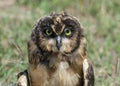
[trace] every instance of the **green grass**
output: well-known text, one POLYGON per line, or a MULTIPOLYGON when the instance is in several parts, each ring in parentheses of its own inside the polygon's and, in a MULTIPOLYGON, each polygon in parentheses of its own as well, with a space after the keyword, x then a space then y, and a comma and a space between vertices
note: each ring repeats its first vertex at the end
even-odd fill
POLYGON ((63 0, 59 1, 55 0, 18 0, 10 0, 7 2, 3 1, 0 1, 0 86, 7 86, 11 82, 15 82, 17 73, 27 68, 28 61, 27 60, 27 39, 28 41, 33 26, 38 19, 43 16, 48 14, 53 11, 59 12, 64 11, 66 11, 71 14, 75 16, 79 19, 81 23, 84 27, 84 30, 87 40, 88 57, 90 58, 93 63, 95 71, 95 75, 96 79, 95 84, 97 86, 119 86, 120 84, 120 31, 120 4, 119 0, 90 0, 92 1, 86 0, 63 0))

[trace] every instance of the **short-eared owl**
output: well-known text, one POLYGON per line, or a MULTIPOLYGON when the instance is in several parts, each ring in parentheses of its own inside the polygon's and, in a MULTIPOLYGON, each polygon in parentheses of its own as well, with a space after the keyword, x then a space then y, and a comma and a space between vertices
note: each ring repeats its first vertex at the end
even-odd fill
POLYGON ((83 33, 83 29, 80 24, 78 20, 74 17, 64 12, 59 14, 55 13, 50 14, 50 15, 40 19, 35 25, 31 35, 31 37, 28 43, 28 53, 29 65, 27 70, 23 72, 22 72, 17 76, 19 76, 18 81, 19 86, 94 86, 94 72, 92 66, 87 57, 86 52, 86 41, 85 37, 83 33))

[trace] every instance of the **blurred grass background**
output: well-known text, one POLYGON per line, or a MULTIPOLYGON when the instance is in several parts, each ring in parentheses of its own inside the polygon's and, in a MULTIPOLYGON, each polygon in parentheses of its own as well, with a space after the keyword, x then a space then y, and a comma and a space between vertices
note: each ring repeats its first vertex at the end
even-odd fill
POLYGON ((88 56, 91 60, 94 66, 96 82, 95 80, 95 86, 120 86, 120 1, 118 0, 0 0, 0 86, 8 86, 11 82, 15 82, 17 73, 27 68, 27 39, 28 41, 33 26, 38 19, 43 16, 47 15, 51 12, 55 11, 56 12, 66 11, 72 15, 76 16, 84 27, 84 31, 87 39, 88 56))

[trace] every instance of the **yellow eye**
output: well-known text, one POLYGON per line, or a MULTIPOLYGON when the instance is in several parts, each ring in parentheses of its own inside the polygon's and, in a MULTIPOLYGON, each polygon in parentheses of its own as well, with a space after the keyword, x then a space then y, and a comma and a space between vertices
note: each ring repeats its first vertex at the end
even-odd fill
POLYGON ((73 33, 72 32, 70 29, 66 29, 65 31, 65 35, 68 36, 69 36, 73 33))
POLYGON ((52 33, 52 30, 48 29, 46 29, 45 33, 47 33, 45 34, 49 36, 52 35, 53 31, 52 33))

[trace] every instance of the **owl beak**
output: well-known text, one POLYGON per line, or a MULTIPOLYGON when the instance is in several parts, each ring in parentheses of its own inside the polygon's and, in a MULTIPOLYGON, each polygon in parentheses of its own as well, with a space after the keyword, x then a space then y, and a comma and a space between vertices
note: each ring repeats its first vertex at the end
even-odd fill
POLYGON ((61 37, 59 35, 56 39, 56 45, 58 50, 60 50, 61 44, 61 37))

